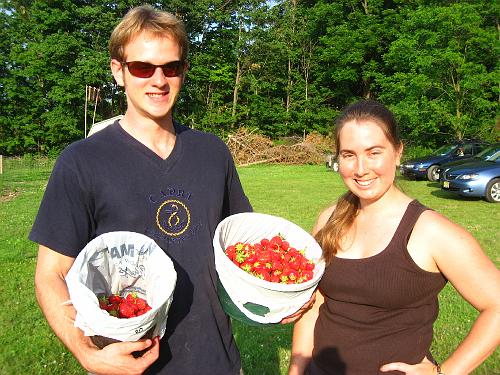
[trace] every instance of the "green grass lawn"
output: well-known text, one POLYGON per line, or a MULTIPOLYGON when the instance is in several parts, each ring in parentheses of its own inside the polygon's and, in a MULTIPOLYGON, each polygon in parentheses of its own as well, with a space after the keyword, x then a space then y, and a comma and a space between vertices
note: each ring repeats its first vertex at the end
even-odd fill
MULTIPOLYGON (((51 163, 40 166, 26 165, 19 166, 9 161, 4 167, 4 174, 0 176, 0 280, 0 326, 4 328, 0 332, 0 374, 12 375, 23 374, 48 374, 53 375, 86 374, 70 354, 52 333, 39 309, 34 296, 33 279, 36 260, 36 245, 26 240, 50 173, 51 163)), ((331 203, 345 190, 337 173, 328 171, 322 166, 260 166, 244 167, 239 170, 244 188, 252 203, 255 211, 284 217, 310 232, 319 212, 331 203)), ((483 248, 498 266, 500 262, 498 222, 500 218, 500 205, 490 204, 478 199, 461 199, 440 191, 438 185, 423 181, 412 181, 400 180, 399 185, 406 193, 465 227, 478 239, 483 248)), ((235 321, 234 332, 242 357, 245 375, 286 374, 291 342, 291 326, 250 327, 235 321)), ((437 360, 443 360, 466 334, 477 313, 448 285, 440 296, 441 312, 435 327, 435 339, 432 350, 437 360)), ((500 357, 498 349, 474 374, 492 375, 500 373, 500 357)))

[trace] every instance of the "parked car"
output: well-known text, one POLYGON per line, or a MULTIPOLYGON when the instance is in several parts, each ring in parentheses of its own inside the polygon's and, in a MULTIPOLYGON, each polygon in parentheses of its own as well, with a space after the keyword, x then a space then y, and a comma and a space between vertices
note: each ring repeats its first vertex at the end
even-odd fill
POLYGON ((456 160, 446 163, 442 164, 437 170, 437 174, 439 175, 439 180, 442 181, 444 172, 453 167, 466 164, 472 162, 483 160, 486 161, 496 157, 497 154, 500 150, 500 143, 496 143, 484 149, 476 155, 471 158, 461 159, 456 160))
POLYGON ((500 203, 500 150, 498 150, 487 160, 477 160, 468 162, 448 169, 444 172, 442 180, 440 182, 442 189, 463 196, 478 197, 482 197, 491 202, 500 203))
POLYGON ((338 162, 334 154, 327 154, 325 158, 325 163, 327 170, 338 171, 338 162))
POLYGON ((481 141, 462 141, 443 146, 430 155, 420 158, 408 160, 402 163, 400 167, 400 171, 402 175, 409 178, 424 179, 434 182, 439 180, 438 168, 443 164, 455 160, 463 160, 468 159, 477 154, 490 145, 489 143, 481 141))

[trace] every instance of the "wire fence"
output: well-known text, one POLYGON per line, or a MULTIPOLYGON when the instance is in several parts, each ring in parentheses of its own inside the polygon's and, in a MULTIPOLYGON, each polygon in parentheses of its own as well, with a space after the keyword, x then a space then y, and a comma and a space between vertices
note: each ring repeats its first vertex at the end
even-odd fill
POLYGON ((56 159, 45 157, 35 157, 31 156, 15 157, 7 157, 0 155, 0 175, 8 173, 11 171, 23 169, 43 169, 52 168, 56 159))

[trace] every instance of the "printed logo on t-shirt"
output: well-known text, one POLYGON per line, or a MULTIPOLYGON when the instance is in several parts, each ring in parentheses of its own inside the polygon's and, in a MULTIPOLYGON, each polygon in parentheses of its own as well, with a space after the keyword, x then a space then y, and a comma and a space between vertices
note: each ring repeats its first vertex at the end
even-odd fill
POLYGON ((156 214, 156 223, 159 229, 168 236, 172 236, 174 237, 182 235, 189 227, 191 223, 191 216, 189 208, 181 201, 176 199, 166 199, 159 207, 156 214))

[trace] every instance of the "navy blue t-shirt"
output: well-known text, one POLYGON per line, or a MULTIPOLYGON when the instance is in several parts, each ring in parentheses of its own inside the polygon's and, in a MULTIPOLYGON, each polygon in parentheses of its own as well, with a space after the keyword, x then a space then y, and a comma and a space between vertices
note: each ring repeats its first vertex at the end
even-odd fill
POLYGON ((176 124, 176 143, 168 159, 163 159, 123 130, 119 123, 115 123, 88 138, 74 143, 65 149, 57 161, 50 178, 29 239, 70 257, 76 257, 90 240, 103 233, 114 231, 132 231, 148 235, 170 256, 177 272, 177 282, 173 300, 168 316, 166 332, 160 344, 160 358, 147 372, 153 374, 238 374, 241 366, 239 353, 232 335, 230 321, 220 306, 216 291, 216 277, 212 241, 217 224, 228 215, 253 210, 244 193, 230 153, 225 144, 214 135, 198 131, 176 124))

